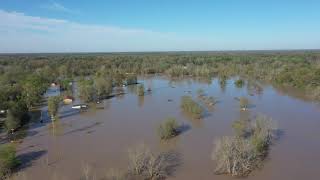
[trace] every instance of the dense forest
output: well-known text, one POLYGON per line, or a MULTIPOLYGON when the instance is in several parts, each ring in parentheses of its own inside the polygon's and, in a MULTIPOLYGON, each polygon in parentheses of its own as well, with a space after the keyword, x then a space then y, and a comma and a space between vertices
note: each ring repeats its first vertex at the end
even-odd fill
POLYGON ((108 96, 112 90, 112 87, 121 85, 125 83, 136 83, 138 75, 143 75, 159 73, 175 78, 187 76, 206 78, 219 77, 222 81, 234 76, 239 76, 243 78, 264 81, 275 85, 284 86, 290 86, 304 90, 309 96, 317 100, 320 100, 320 52, 306 52, 299 51, 295 52, 231 52, 227 53, 201 52, 168 53, 122 54, 37 54, 0 55, 0 109, 7 112, 7 117, 15 120, 7 121, 5 124, 8 130, 16 129, 19 124, 23 124, 27 118, 29 109, 30 110, 41 101, 42 96, 51 82, 58 82, 63 90, 68 88, 68 82, 73 81, 76 77, 79 81, 80 91, 85 101, 90 101, 108 96))

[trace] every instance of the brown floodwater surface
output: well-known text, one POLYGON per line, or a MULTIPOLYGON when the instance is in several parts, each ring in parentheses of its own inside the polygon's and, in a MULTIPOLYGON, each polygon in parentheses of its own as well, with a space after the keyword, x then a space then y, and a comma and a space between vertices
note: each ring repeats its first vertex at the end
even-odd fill
POLYGON ((18 153, 23 162, 21 170, 28 179, 36 180, 51 179, 79 179, 88 166, 98 179, 104 176, 108 169, 114 168, 127 170, 128 164, 128 149, 143 143, 156 152, 173 150, 181 155, 181 162, 169 179, 185 179, 189 180, 204 179, 228 180, 234 178, 227 175, 217 175, 213 173, 214 163, 211 159, 214 139, 224 136, 234 135, 231 125, 233 121, 242 118, 254 117, 258 114, 266 115, 275 121, 281 131, 280 138, 271 147, 268 157, 264 162, 263 167, 251 173, 247 179, 252 180, 256 179, 263 180, 279 179, 284 180, 299 180, 303 179, 314 180, 319 179, 320 159, 320 107, 313 103, 290 95, 290 91, 279 91, 268 85, 263 85, 263 92, 253 93, 248 87, 239 88, 235 87, 233 79, 228 80, 225 88, 221 88, 217 79, 210 81, 198 81, 189 79, 179 80, 171 80, 161 76, 140 78, 139 82, 144 83, 146 88, 150 87, 153 91, 142 97, 138 97, 133 92, 134 86, 124 88, 125 94, 120 97, 116 97, 106 100, 95 109, 92 104, 86 112, 81 112, 71 109, 71 105, 63 106, 60 110, 60 119, 52 125, 46 114, 46 107, 42 108, 44 123, 35 123, 30 126, 28 135, 18 147, 18 153), (197 91, 200 87, 206 94, 217 98, 218 102, 213 109, 205 112, 204 118, 196 120, 190 118, 180 110, 180 100, 182 95, 192 95, 197 100, 197 91), (188 127, 183 133, 167 142, 160 141, 157 135, 157 127, 167 117, 174 117, 180 123, 188 127), (234 97, 247 96, 253 106, 247 111, 239 111, 239 103, 234 97))

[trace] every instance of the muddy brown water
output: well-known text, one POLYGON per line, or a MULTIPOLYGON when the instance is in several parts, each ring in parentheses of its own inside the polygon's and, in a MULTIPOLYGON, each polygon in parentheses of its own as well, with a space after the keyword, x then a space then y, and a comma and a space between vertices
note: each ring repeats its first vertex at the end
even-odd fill
POLYGON ((214 139, 223 136, 234 135, 230 123, 240 118, 253 117, 260 113, 275 120, 282 132, 280 139, 272 146, 269 155, 262 168, 251 173, 247 179, 252 180, 256 179, 263 180, 277 179, 286 180, 299 180, 303 179, 314 180, 319 179, 320 145, 320 107, 312 102, 290 96, 290 92, 279 91, 268 85, 263 85, 263 92, 259 94, 252 94, 246 87, 236 88, 232 79, 228 81, 225 89, 220 88, 218 80, 214 78, 209 84, 193 80, 181 80, 173 81, 161 76, 138 79, 148 87, 152 87, 152 92, 141 98, 132 93, 132 87, 125 89, 126 95, 109 99, 100 104, 105 109, 91 108, 86 112, 79 112, 70 108, 70 106, 65 106, 60 109, 60 119, 53 127, 46 115, 46 107, 43 108, 43 115, 44 123, 35 123, 30 126, 28 135, 18 147, 18 153, 23 162, 21 170, 28 179, 36 180, 51 179, 78 179, 82 176, 84 167, 89 166, 97 179, 104 176, 105 172, 111 168, 126 169, 128 165, 128 149, 142 143, 146 144, 154 151, 162 151, 173 150, 181 154, 181 163, 169 179, 205 179, 227 180, 235 178, 225 175, 217 175, 213 173, 214 163, 211 159, 214 139), (180 100, 182 95, 191 95, 196 98, 198 88, 204 89, 205 93, 218 98, 219 102, 213 110, 206 113, 205 117, 200 120, 192 120, 180 110, 180 100), (173 117, 190 128, 178 136, 165 143, 160 141, 156 131, 158 125, 168 117, 173 117), (239 110, 239 104, 233 97, 246 96, 254 106, 245 112, 239 110))

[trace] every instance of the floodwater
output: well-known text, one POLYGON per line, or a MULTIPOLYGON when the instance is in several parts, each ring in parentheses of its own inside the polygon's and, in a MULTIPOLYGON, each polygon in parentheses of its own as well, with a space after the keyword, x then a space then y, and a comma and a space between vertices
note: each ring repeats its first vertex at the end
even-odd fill
POLYGON ((142 97, 137 97, 132 91, 134 85, 123 89, 127 94, 106 100, 96 108, 92 107, 85 112, 70 109, 70 105, 60 108, 60 120, 52 125, 46 114, 46 106, 42 110, 43 123, 38 122, 30 125, 27 136, 18 147, 18 153, 24 163, 21 170, 28 179, 36 180, 51 179, 79 179, 88 168, 95 174, 96 179, 103 177, 109 168, 126 169, 128 165, 128 149, 143 143, 150 147, 153 151, 164 151, 173 150, 180 154, 181 162, 169 179, 181 179, 185 180, 204 179, 228 180, 234 178, 227 175, 217 175, 213 173, 214 163, 211 159, 214 139, 224 136, 233 135, 232 122, 241 118, 253 117, 260 114, 270 117, 276 122, 281 132, 280 137, 271 148, 263 167, 251 173, 247 179, 252 180, 256 179, 263 180, 277 179, 286 180, 299 180, 303 179, 314 180, 319 179, 320 145, 320 106, 298 96, 291 95, 289 90, 278 90, 269 85, 262 85, 264 91, 254 92, 245 86, 241 88, 235 87, 233 79, 228 80, 225 87, 220 87, 217 78, 211 81, 181 80, 170 80, 161 76, 140 78, 139 82, 144 83, 146 88, 150 87, 153 91, 142 97), (199 120, 192 120, 180 110, 180 100, 182 95, 192 95, 196 100, 198 88, 203 89, 207 95, 217 97, 219 102, 214 109, 206 111, 204 118, 199 120), (167 117, 173 117, 188 128, 183 133, 167 142, 160 141, 157 135, 157 126, 167 117), (239 111, 239 103, 234 97, 247 96, 253 105, 248 111, 239 111))

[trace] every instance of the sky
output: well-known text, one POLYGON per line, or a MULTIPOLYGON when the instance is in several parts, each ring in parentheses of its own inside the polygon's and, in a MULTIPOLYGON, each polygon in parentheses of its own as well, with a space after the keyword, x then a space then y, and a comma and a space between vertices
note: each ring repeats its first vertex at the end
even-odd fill
POLYGON ((279 50, 302 49, 320 49, 320 0, 270 0, 266 1, 250 0, 138 0, 92 0, 88 1, 68 0, 0 0, 0 53, 30 53, 53 52, 114 52, 159 51, 193 51, 246 50, 279 50))

